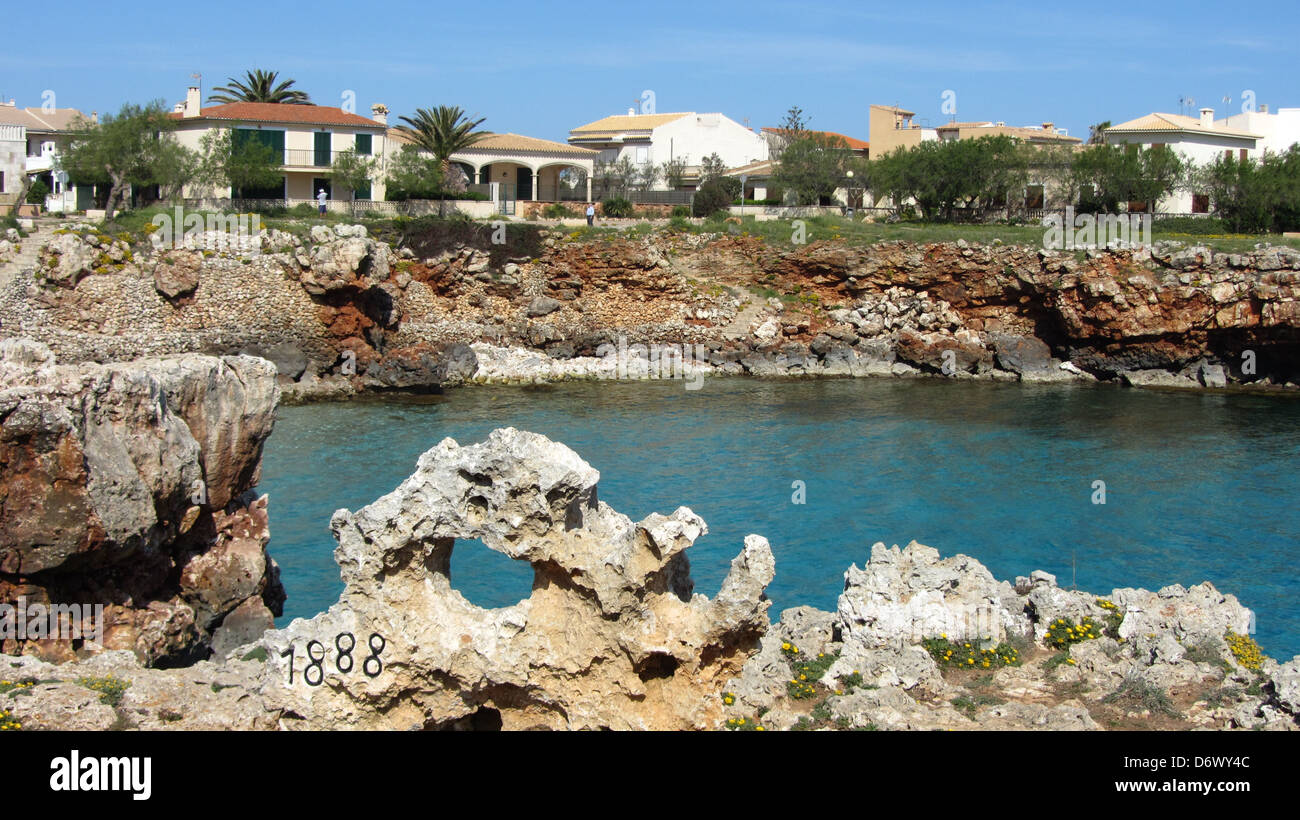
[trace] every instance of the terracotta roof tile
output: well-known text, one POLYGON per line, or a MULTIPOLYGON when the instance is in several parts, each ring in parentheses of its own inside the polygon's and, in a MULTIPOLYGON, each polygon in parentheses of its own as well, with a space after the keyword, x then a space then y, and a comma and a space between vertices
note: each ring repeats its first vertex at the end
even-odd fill
POLYGON ((1106 132, 1128 133, 1135 132, 1185 132, 1260 139, 1260 135, 1216 125, 1207 128, 1201 125, 1198 118, 1183 115, 1164 113, 1153 113, 1107 128, 1106 132))
POLYGON ((170 113, 169 117, 186 122, 200 119, 301 124, 350 126, 380 128, 384 127, 381 123, 335 107, 281 103, 266 103, 238 102, 200 108, 200 117, 186 119, 179 113, 170 113))

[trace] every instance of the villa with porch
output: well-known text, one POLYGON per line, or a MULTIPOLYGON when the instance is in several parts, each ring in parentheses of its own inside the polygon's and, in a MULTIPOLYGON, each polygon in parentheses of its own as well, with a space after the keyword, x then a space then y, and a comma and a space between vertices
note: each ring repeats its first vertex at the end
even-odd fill
MULTIPOLYGON (((591 182, 598 151, 552 141, 510 133, 493 133, 487 132, 472 146, 451 156, 451 162, 462 170, 471 190, 485 194, 494 202, 534 202, 591 201, 591 182)), ((412 140, 396 128, 388 130, 388 144, 394 153, 412 140)))

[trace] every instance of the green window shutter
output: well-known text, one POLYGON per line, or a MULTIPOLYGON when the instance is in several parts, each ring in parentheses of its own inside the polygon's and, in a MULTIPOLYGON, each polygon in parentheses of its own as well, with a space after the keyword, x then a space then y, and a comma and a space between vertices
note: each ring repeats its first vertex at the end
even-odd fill
POLYGON ((372 135, 359 133, 355 135, 355 154, 360 155, 369 156, 372 152, 372 135))
POLYGON ((328 132, 316 132, 314 135, 314 165, 320 167, 326 167, 331 165, 331 153, 330 149, 331 141, 331 134, 328 132))
POLYGON ((368 179, 363 185, 357 188, 354 192, 354 199, 361 200, 369 200, 371 197, 371 183, 368 179))

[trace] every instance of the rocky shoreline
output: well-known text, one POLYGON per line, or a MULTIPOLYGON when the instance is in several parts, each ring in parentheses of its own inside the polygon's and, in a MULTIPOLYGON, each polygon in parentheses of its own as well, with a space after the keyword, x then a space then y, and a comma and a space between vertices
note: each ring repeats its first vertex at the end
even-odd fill
POLYGON ((563 444, 507 427, 470 446, 445 439, 420 457, 415 472, 396 489, 358 511, 338 510, 330 522, 345 588, 337 603, 315 617, 214 645, 214 657, 180 668, 150 668, 141 653, 84 643, 51 663, 29 643, 20 655, 0 655, 3 706, 23 729, 735 729, 1297 729, 1300 712, 1300 656, 1283 664, 1264 657, 1249 636, 1251 612, 1209 584, 1148 590, 1117 589, 1104 596, 1061 588, 1047 572, 1000 582, 977 560, 913 543, 902 549, 875 544, 863 566, 849 566, 836 612, 790 608, 772 625, 765 590, 778 570, 770 545, 760 534, 747 536, 718 592, 710 597, 695 592, 687 551, 708 525, 686 507, 633 522, 598 499, 599 473, 563 444), (449 575, 451 555, 459 539, 472 539, 534 567, 532 594, 514 606, 483 610, 461 596, 449 575))
POLYGON ((101 649, 122 649, 151 666, 188 663, 249 639, 272 626, 285 598, 277 567, 266 551, 269 534, 267 499, 252 492, 260 478, 262 447, 271 430, 279 393, 271 363, 246 356, 216 358, 190 355, 107 365, 58 365, 46 347, 24 339, 4 339, 0 344, 0 505, 0 603, 15 605, 46 628, 26 630, 11 614, 0 626, 0 652, 72 660, 92 641, 101 649), (96 624, 82 617, 82 606, 100 606, 96 624), (63 605, 66 610, 45 623, 41 614, 63 605))
POLYGON ((883 242, 865 249, 826 241, 780 249, 756 237, 660 232, 637 238, 590 238, 536 226, 512 226, 507 242, 492 244, 487 226, 466 225, 459 232, 372 237, 363 225, 312 226, 309 231, 264 230, 253 249, 229 248, 210 236, 214 250, 159 248, 129 233, 114 237, 77 223, 49 225, 22 242, 38 246, 31 265, 11 263, 0 281, 0 331, 43 341, 65 362, 113 361, 183 352, 260 355, 275 362, 286 402, 312 401, 394 390, 426 391, 466 382, 530 382, 575 378, 689 377, 694 373, 770 377, 923 377, 1062 383, 1103 381, 1137 387, 1290 391, 1300 385, 1300 253, 1283 246, 1234 255, 1164 242, 1147 249, 1062 252, 993 244, 883 242))

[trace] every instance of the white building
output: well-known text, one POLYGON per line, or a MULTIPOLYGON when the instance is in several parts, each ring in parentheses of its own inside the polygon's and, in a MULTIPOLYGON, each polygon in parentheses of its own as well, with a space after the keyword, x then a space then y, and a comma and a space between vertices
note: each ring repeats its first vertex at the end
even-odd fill
MULTIPOLYGON (((597 150, 601 162, 612 163, 627 159, 640 168, 646 165, 660 166, 672 160, 684 161, 687 167, 683 188, 692 189, 696 185, 701 160, 716 153, 729 169, 768 159, 768 143, 760 134, 721 114, 688 112, 656 114, 637 114, 631 109, 628 114, 607 117, 572 129, 568 138, 569 144, 597 150)), ((661 174, 653 190, 670 190, 666 181, 661 174)))
POLYGON ((1250 157, 1259 158, 1266 152, 1276 154, 1284 153, 1290 146, 1300 143, 1300 108, 1280 108, 1274 113, 1270 113, 1268 105, 1262 103, 1256 111, 1239 113, 1215 121, 1217 125, 1232 129, 1262 135, 1250 157))
POLYGON ((71 138, 71 127, 81 116, 81 112, 73 108, 17 107, 14 99, 0 105, 0 140, 6 144, 0 152, 7 155, 13 152, 14 139, 21 141, 20 162, 0 158, 0 171, 5 175, 0 190, 0 204, 10 205, 22 186, 21 174, 44 181, 49 190, 44 206, 46 211, 69 211, 93 207, 93 186, 69 186, 67 175, 57 169, 57 157, 60 150, 71 138), (21 137, 16 136, 21 129, 21 137))
MULTIPOLYGON (((1153 113, 1106 129, 1104 133, 1107 144, 1136 144, 1144 146, 1167 145, 1186 161, 1199 166, 1210 165, 1219 155, 1243 159, 1259 155, 1262 134, 1215 123, 1213 108, 1201 108, 1199 118, 1167 113, 1153 113)), ((1209 195, 1196 191, 1176 190, 1157 204, 1156 211, 1164 213, 1209 213, 1209 195)))

